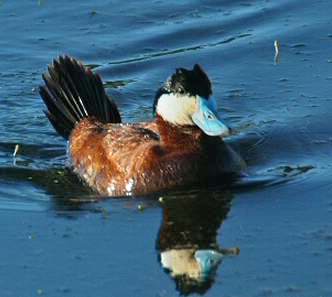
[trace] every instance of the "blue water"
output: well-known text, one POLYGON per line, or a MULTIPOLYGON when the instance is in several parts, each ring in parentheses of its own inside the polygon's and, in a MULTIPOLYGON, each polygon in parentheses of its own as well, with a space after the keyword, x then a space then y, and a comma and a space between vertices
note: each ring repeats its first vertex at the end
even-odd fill
POLYGON ((302 0, 278 1, 130 1, 53 1, 45 0, 15 1, 1 0, 0 5, 0 287, 0 296, 82 296, 166 296, 192 295, 221 296, 332 296, 332 204, 331 161, 332 141, 332 35, 331 2, 302 0), (38 94, 41 76, 53 59, 61 54, 69 54, 78 58, 101 74, 108 92, 115 100, 125 120, 131 122, 152 118, 151 107, 155 91, 176 67, 189 67, 200 62, 213 81, 214 95, 218 102, 220 115, 236 133, 227 141, 247 159, 250 173, 262 181, 271 175, 280 177, 275 183, 243 183, 231 189, 187 190, 163 195, 161 200, 141 197, 100 201, 66 169, 66 144, 53 130, 42 112, 44 107, 38 94), (226 255, 207 279, 198 281, 179 272, 179 267, 168 271, 161 259, 166 253, 202 249, 222 250, 236 247, 240 249, 239 255, 226 255), (274 40, 280 41, 279 60, 275 60, 274 40), (13 154, 16 145, 20 145, 15 158, 13 154))

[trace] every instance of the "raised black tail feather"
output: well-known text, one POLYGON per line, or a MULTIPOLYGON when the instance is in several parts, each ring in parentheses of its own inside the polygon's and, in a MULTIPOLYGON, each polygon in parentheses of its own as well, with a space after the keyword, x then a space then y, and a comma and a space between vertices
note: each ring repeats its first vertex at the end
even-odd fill
POLYGON ((86 68, 79 62, 73 58, 66 56, 60 56, 58 60, 54 60, 52 65, 48 67, 48 73, 44 74, 43 78, 45 85, 40 87, 39 92, 47 108, 45 112, 48 118, 55 129, 60 135, 67 139, 77 123, 84 118, 89 117, 93 117, 104 123, 121 123, 121 118, 119 112, 114 102, 106 94, 101 79, 99 75, 86 68))

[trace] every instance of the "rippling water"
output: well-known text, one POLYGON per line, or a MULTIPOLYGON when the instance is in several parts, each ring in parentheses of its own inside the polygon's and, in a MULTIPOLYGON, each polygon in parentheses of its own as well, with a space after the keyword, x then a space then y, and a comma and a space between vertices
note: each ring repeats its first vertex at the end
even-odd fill
POLYGON ((0 4, 0 259, 0 296, 177 296, 181 294, 203 294, 210 296, 332 296, 332 245, 331 159, 332 143, 332 56, 331 1, 286 1, 250 0, 234 1, 106 1, 12 1, 2 0, 0 4), (155 91, 176 67, 189 67, 199 62, 212 79, 221 117, 234 129, 235 133, 228 141, 248 160, 250 175, 230 189, 189 190, 165 194, 161 200, 142 197, 96 202, 96 197, 66 169, 66 144, 53 130, 42 112, 43 106, 37 91, 47 65, 60 54, 70 54, 82 60, 102 75, 106 88, 119 106, 125 121, 136 121, 152 118, 151 106, 155 91), (197 260, 201 252, 218 254, 214 262, 203 264, 197 260), (280 43, 279 59, 275 60, 274 40, 280 43), (17 144, 17 155, 12 156, 17 144))

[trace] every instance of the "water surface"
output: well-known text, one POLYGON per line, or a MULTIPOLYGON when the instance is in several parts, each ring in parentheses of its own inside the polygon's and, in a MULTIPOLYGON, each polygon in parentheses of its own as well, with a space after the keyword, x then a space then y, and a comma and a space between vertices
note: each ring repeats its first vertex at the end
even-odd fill
POLYGON ((331 186, 332 117, 332 55, 331 2, 327 1, 266 1, 139 1, 100 0, 96 1, 4 1, 0 1, 0 261, 0 296, 171 296, 204 294, 210 296, 332 296, 331 186), (66 168, 66 144, 53 130, 42 112, 44 108, 37 91, 47 65, 60 54, 70 54, 80 59, 102 75, 107 90, 119 106, 124 119, 129 122, 152 118, 151 107, 155 91, 176 67, 191 67, 196 63, 201 64, 212 79, 221 117, 234 129, 235 134, 227 140, 248 162, 250 174, 257 176, 257 180, 246 180, 231 189, 187 190, 164 194, 161 203, 156 196, 96 201, 96 196, 87 189, 66 168), (208 275, 202 277, 195 267, 195 252, 202 250, 228 254, 216 262, 208 275), (274 40, 281 42, 278 62, 274 58, 274 40), (18 143, 19 149, 15 158, 12 153, 18 143), (169 259, 177 259, 170 269, 169 259), (241 249, 238 255, 232 254, 235 248, 241 249), (270 176, 278 176, 272 182, 270 176))

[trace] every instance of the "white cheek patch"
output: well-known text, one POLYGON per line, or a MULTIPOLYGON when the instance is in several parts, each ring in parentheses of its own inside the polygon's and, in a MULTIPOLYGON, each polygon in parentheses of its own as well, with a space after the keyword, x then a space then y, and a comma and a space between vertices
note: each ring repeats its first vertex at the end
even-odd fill
POLYGON ((169 93, 171 94, 164 94, 159 98, 156 110, 158 115, 160 115, 164 120, 169 122, 173 124, 182 125, 194 125, 193 120, 192 122, 191 116, 197 109, 197 97, 192 96, 177 94, 169 93))

